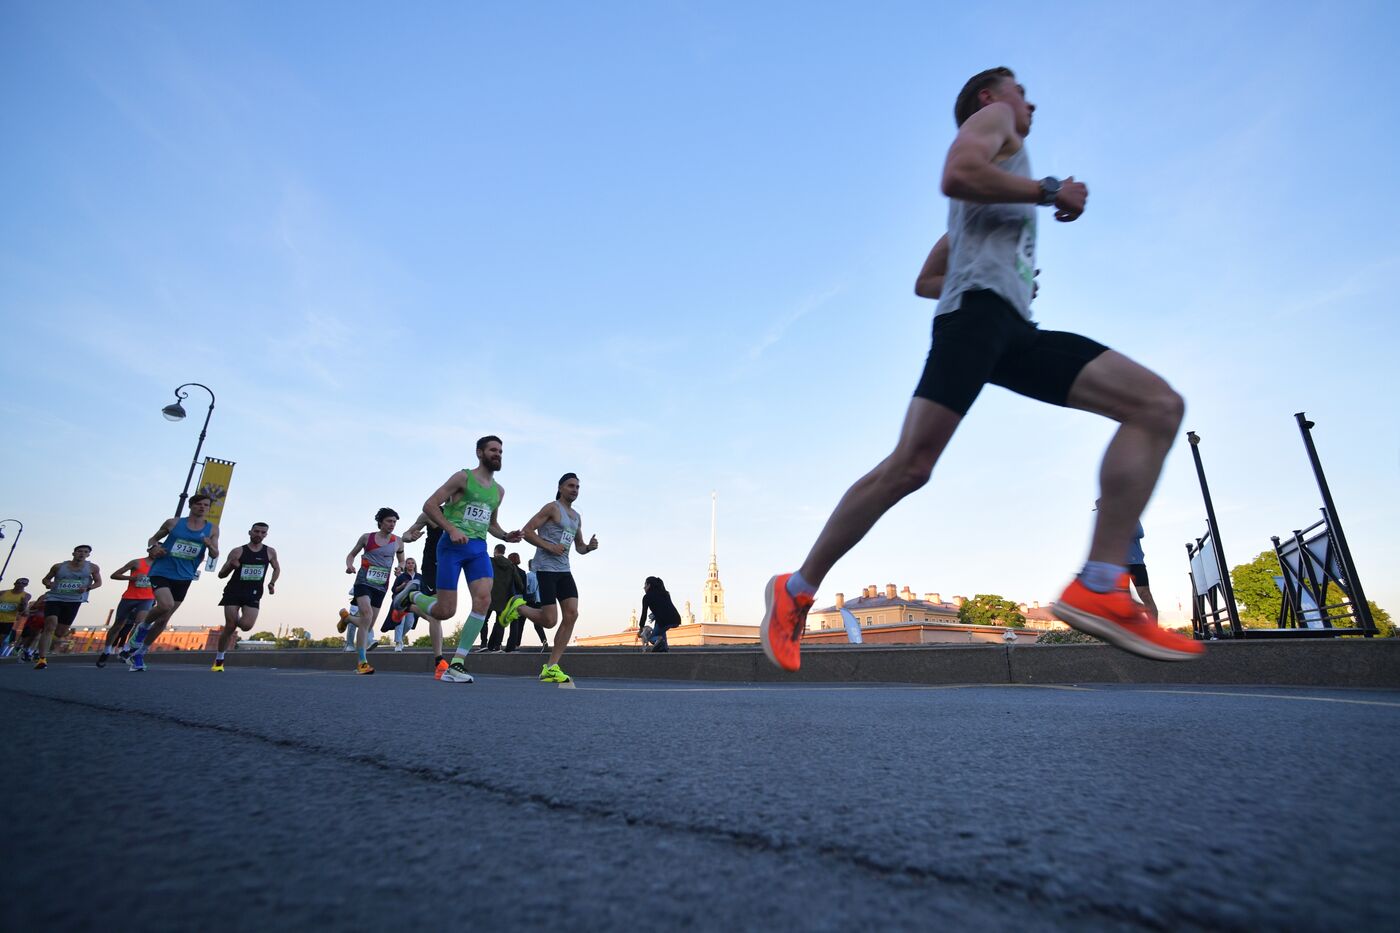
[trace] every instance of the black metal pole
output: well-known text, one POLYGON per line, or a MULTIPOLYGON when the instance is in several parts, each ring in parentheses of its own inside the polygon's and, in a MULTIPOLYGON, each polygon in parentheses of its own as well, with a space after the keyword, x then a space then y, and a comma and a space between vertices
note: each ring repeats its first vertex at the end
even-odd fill
POLYGON ((1353 611, 1368 635, 1377 631, 1361 583, 1357 574, 1335 505, 1310 433, 1314 423, 1306 419, 1305 412, 1299 412, 1295 415, 1324 504, 1329 526, 1334 533, 1341 552, 1340 556, 1351 592, 1353 611))
POLYGON ((7 519, 0 522, 0 526, 11 521, 19 525, 19 530, 16 534, 7 554, 3 567, 0 567, 0 581, 3 581, 5 573, 6 572, 19 538, 22 534, 23 530, 23 523, 16 519, 7 519))
POLYGON ((188 492, 195 468, 198 464, 202 446, 207 434, 207 430, 215 405, 215 396, 212 390, 202 384, 196 383, 187 383, 174 390, 178 401, 188 397, 188 393, 182 393, 182 389, 191 386, 196 386, 203 389, 211 395, 211 401, 197 443, 193 459, 181 494, 177 506, 177 510, 174 517, 178 518, 182 515, 188 496, 188 492))
POLYGON ((1198 447, 1201 438, 1193 430, 1187 433, 1207 513, 1208 526, 1214 546, 1217 567, 1225 597, 1226 607, 1233 637, 1239 638, 1243 637, 1243 628, 1238 617, 1232 585, 1210 493, 1198 447))

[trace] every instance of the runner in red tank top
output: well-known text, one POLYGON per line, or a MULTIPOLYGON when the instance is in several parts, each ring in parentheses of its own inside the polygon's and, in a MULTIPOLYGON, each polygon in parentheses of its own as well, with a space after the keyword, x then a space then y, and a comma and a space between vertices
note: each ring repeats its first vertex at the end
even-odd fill
POLYGON ((131 560, 110 575, 112 580, 127 581, 128 585, 120 600, 112 623, 108 631, 102 651, 95 664, 100 668, 105 667, 110 654, 124 646, 126 640, 133 628, 144 622, 154 605, 155 595, 150 582, 150 569, 160 545, 151 545, 146 557, 131 560))

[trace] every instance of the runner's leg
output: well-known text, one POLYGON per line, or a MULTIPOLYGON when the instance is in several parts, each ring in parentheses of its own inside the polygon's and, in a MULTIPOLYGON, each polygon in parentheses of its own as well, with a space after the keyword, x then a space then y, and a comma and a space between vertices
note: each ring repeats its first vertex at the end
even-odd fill
POLYGON ((835 563, 858 543, 888 509, 927 482, 935 465, 963 417, 942 404, 916 397, 911 400, 897 445, 890 455, 849 489, 837 505, 799 571, 802 578, 813 589, 817 588, 835 563))
POLYGON ((1100 501, 1088 560, 1121 566, 1139 520, 1158 480, 1165 457, 1173 443, 1184 414, 1184 400, 1161 377, 1119 353, 1108 350, 1084 366, 1073 383, 1066 403, 1071 407, 1100 414, 1119 422, 1120 426, 1107 448, 1100 469, 1100 501))
POLYGON ((563 600, 561 607, 562 611, 562 616, 548 663, 555 666, 559 663, 572 635, 573 628, 578 616, 578 597, 571 597, 563 600))

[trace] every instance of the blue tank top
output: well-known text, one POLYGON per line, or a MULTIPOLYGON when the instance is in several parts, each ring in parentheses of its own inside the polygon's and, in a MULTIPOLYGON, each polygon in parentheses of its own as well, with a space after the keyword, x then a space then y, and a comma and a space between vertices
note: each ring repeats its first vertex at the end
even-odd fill
POLYGON ((168 553, 151 564, 150 576, 177 580, 195 580, 199 565, 205 554, 204 538, 212 534, 215 526, 207 520, 200 530, 194 531, 189 528, 185 517, 181 517, 161 544, 168 553))

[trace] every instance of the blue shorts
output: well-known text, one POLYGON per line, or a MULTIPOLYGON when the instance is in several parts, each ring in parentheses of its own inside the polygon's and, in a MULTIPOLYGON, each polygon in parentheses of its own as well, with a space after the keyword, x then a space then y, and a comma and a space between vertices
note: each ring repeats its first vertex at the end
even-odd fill
POLYGON ((458 587, 459 571, 465 571, 468 584, 482 578, 493 579, 493 569, 485 540, 472 538, 464 544, 454 544, 445 532, 439 539, 436 551, 436 589, 455 591, 458 587))

